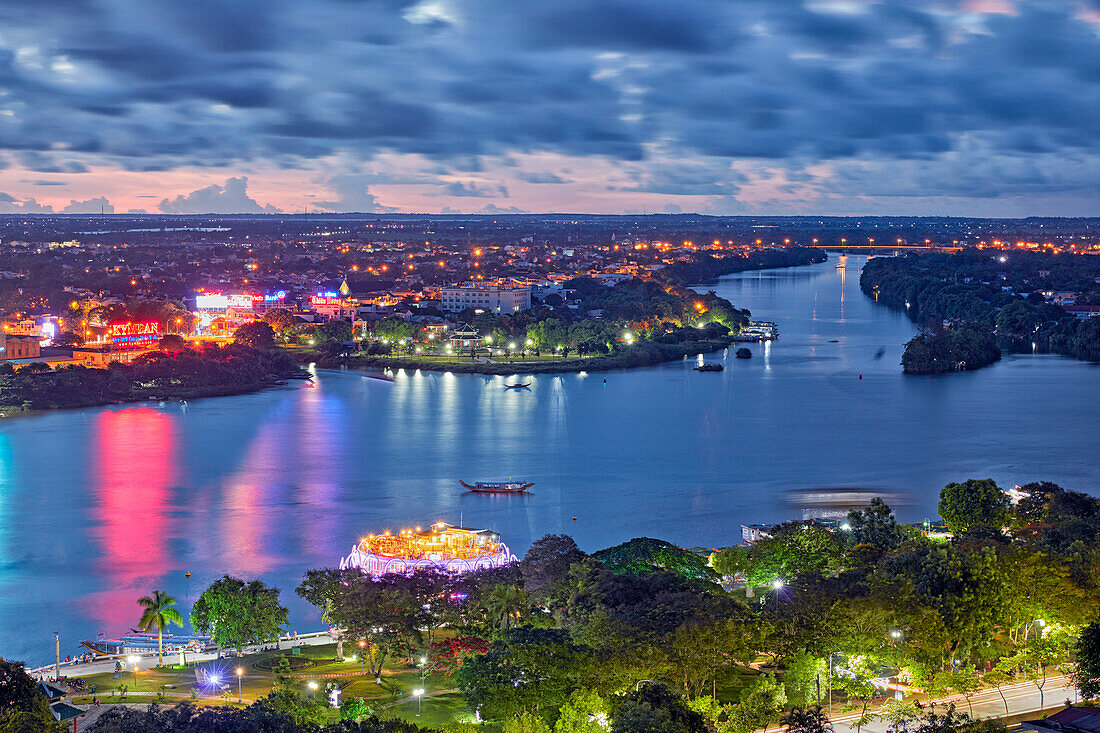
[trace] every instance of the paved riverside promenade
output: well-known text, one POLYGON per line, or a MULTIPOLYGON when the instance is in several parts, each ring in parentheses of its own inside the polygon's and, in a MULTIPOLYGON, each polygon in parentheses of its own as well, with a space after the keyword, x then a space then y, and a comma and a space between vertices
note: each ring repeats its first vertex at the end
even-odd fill
MULTIPOLYGON (((60 664, 61 677, 69 678, 101 673, 114 673, 117 661, 121 661, 127 672, 132 672, 133 668, 128 660, 130 656, 138 656, 137 670, 153 668, 157 665, 157 654, 155 650, 150 653, 136 654, 101 655, 86 663, 70 662, 60 664)), ((276 642, 270 642, 260 645, 251 645, 244 648, 244 654, 258 653, 261 649, 289 649, 296 646, 315 646, 333 643, 335 640, 327 630, 283 637, 276 642)), ((56 669, 54 663, 27 671, 33 678, 48 681, 54 679, 56 669)), ((188 664, 199 663, 216 659, 216 652, 189 652, 185 654, 188 664)), ((165 651, 164 656, 165 664, 176 664, 179 656, 177 651, 169 652, 165 651)), ((232 651, 224 648, 223 652, 232 651)))

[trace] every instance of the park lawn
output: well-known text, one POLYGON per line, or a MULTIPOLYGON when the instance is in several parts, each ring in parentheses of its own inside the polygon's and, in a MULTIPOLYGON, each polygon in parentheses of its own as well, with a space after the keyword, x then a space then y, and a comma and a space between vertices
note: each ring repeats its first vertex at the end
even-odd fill
POLYGON ((421 718, 417 719, 417 704, 415 699, 406 699, 391 707, 379 711, 380 717, 388 719, 399 719, 418 724, 425 727, 433 727, 456 722, 474 722, 474 715, 467 707, 460 693, 454 692, 424 698, 421 702, 421 718))

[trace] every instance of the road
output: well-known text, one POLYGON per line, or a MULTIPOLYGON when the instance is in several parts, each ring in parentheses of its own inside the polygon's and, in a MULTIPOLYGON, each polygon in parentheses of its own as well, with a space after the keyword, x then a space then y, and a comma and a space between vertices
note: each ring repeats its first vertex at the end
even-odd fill
MULTIPOLYGON (((938 712, 946 704, 955 702, 957 711, 970 714, 972 705, 974 718, 1002 717, 1024 713, 1037 712, 1041 709, 1040 693, 1032 681, 1003 686, 999 692, 995 689, 981 691, 971 696, 970 706, 961 694, 934 700, 938 712), (1005 708, 1006 701, 1008 706, 1007 714, 1005 708), (1005 696, 1003 701, 1000 692, 1005 696)), ((1050 676, 1044 686, 1042 696, 1042 707, 1050 708, 1062 705, 1067 698, 1074 702, 1078 699, 1073 683, 1063 676, 1050 676)), ((855 733, 854 715, 845 714, 832 719, 835 733, 855 733)), ((885 733, 890 724, 886 721, 877 720, 870 724, 862 726, 861 733, 885 733)))

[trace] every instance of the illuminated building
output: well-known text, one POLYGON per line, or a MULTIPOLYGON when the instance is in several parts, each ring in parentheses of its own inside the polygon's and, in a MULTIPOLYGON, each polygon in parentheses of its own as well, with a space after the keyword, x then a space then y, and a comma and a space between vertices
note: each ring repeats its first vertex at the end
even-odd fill
POLYGON ((455 312, 470 308, 480 308, 495 314, 512 314, 531 308, 531 289, 526 287, 503 287, 495 285, 482 286, 468 285, 457 285, 441 288, 441 310, 455 312))
POLYGON ((459 574, 477 570, 502 567, 517 560, 495 532, 457 527, 438 521, 426 531, 407 529, 394 535, 389 532, 365 537, 340 564, 341 569, 358 568, 376 578, 389 573, 411 574, 420 568, 459 574))

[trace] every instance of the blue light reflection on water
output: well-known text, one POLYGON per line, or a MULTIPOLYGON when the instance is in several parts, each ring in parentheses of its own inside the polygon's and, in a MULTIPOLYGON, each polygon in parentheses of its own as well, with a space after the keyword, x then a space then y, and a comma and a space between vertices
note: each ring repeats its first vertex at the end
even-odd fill
POLYGON ((193 402, 185 412, 176 404, 77 411, 0 422, 0 655, 42 663, 51 659, 53 630, 62 630, 67 655, 81 638, 123 633, 137 621, 135 597, 163 587, 185 604, 221 573, 261 577, 281 588, 296 628, 317 627, 317 614, 295 598, 293 590, 305 568, 333 565, 364 532, 421 525, 440 519, 497 529, 517 553, 546 532, 568 532, 588 551, 646 534, 690 545, 724 545, 739 541, 738 523, 781 520, 800 512, 784 500, 786 489, 861 485, 900 492, 899 512, 910 521, 934 515, 938 489, 949 480, 988 475, 1005 484, 1043 478, 1088 491, 1096 488, 1098 462, 1093 445, 1100 415, 1100 372, 1096 366, 1050 356, 1012 356, 984 371, 938 378, 904 377, 897 361, 914 328, 899 314, 877 307, 858 290, 858 258, 849 258, 849 268, 838 272, 832 264, 736 275, 711 288, 781 328, 779 342, 752 346, 753 359, 736 360, 731 351, 705 357, 725 364, 724 373, 695 373, 696 358, 625 373, 524 376, 530 391, 504 390, 515 378, 403 371, 392 384, 348 372, 321 372, 314 388, 298 385, 259 394, 193 402), (530 496, 483 496, 463 492, 457 481, 512 477, 536 482, 530 496))

